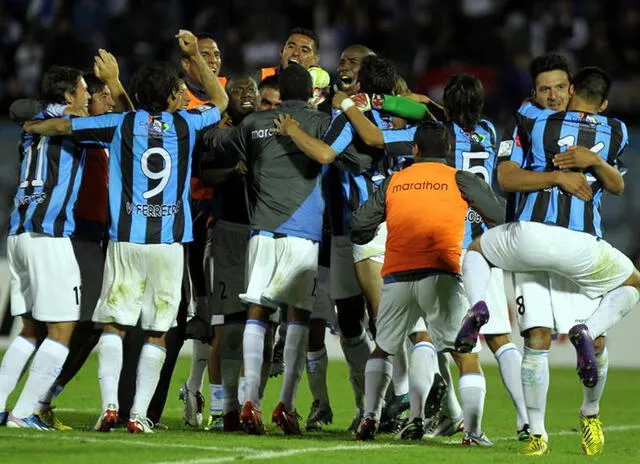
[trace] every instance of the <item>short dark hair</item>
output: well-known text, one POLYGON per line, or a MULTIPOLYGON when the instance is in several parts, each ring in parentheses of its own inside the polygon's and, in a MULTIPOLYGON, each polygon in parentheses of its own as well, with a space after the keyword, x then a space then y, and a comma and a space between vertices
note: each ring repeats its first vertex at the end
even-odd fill
POLYGON ((165 111, 168 106, 168 100, 172 93, 178 89, 179 83, 178 73, 174 67, 167 63, 156 63, 147 65, 137 71, 132 78, 131 89, 132 94, 137 103, 136 106, 151 113, 165 111))
POLYGON ((310 73, 303 67, 297 63, 293 63, 279 73, 278 86, 282 101, 289 100, 302 100, 306 101, 313 96, 313 85, 310 73))
POLYGON ((234 83, 239 80, 244 79, 249 79, 254 82, 255 82, 254 78, 253 77, 250 73, 243 71, 241 72, 235 73, 228 78, 225 85, 225 91, 229 92, 232 85, 234 83))
POLYGON ((217 43, 217 41, 215 37, 212 33, 208 32, 200 32, 195 34, 197 40, 202 40, 209 39, 217 43))
POLYGON ((582 69, 575 75, 571 82, 574 87, 575 93, 589 102, 600 105, 607 99, 612 83, 610 76, 601 68, 590 66, 582 69))
POLYGON ((396 73, 395 68, 392 62, 382 57, 375 55, 370 55, 363 58, 358 75, 358 80, 360 84, 360 91, 369 94, 393 94, 396 83, 396 73))
POLYGON ((444 90, 443 102, 449 119, 456 123, 466 131, 471 132, 479 122, 484 103, 484 94, 482 84, 478 78, 469 74, 458 74, 451 77, 444 90))
POLYGON ((532 85, 535 88, 535 83, 538 76, 542 73, 557 70, 564 71, 571 80, 571 75, 567 59, 563 56, 557 53, 551 53, 539 56, 532 60, 529 68, 532 85))
POLYGON ((274 89, 279 90, 278 80, 278 76, 276 75, 272 75, 265 78, 259 82, 258 86, 258 90, 260 91, 264 88, 270 88, 274 89))
POLYGON ((100 91, 106 86, 105 82, 98 78, 95 74, 91 73, 84 73, 83 77, 87 85, 87 90, 90 95, 100 91))
POLYGON ((42 96, 45 101, 49 103, 65 103, 65 92, 73 93, 79 81, 82 77, 82 71, 71 67, 54 65, 46 71, 43 77, 41 89, 42 89, 42 96))
POLYGON ((426 158, 442 158, 446 159, 448 164, 455 165, 452 148, 453 144, 453 138, 451 133, 447 127, 442 123, 430 121, 423 121, 417 127, 414 139, 414 143, 417 147, 419 152, 419 157, 426 158))
POLYGON ((310 29, 297 27, 290 31, 287 37, 287 41, 293 34, 303 35, 312 39, 314 43, 315 51, 317 53, 320 47, 320 43, 319 36, 315 32, 310 29))

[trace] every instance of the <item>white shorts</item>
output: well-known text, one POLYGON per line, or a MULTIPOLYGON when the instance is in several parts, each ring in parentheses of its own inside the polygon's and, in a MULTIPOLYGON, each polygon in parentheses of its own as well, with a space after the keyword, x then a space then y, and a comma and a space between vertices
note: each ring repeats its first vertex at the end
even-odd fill
POLYGON ((331 296, 334 300, 350 298, 361 294, 361 289, 355 273, 353 248, 354 250, 354 246, 348 236, 332 236, 331 240, 330 271, 330 290, 331 296))
POLYGON ((104 264, 104 257, 101 245, 91 241, 72 238, 71 241, 74 252, 80 271, 82 283, 82 291, 81 312, 79 322, 86 322, 91 321, 95 309, 100 295, 103 278, 104 264))
POLYGON ((597 298, 618 287, 629 278, 634 269, 634 264, 623 253, 611 246, 608 242, 586 233, 574 231, 562 227, 532 222, 516 222, 498 226, 487 231, 481 237, 481 248, 486 259, 494 265, 506 270, 523 272, 538 271, 556 272, 578 284, 583 292, 591 298, 597 298))
POLYGON ((369 259, 383 264, 385 251, 387 235, 387 226, 385 221, 378 228, 374 237, 371 241, 363 245, 359 245, 353 244, 353 262, 355 263, 369 259))
MULTIPOLYGON (((376 343, 381 349, 390 354, 398 353, 408 334, 422 331, 419 320, 424 317, 428 331, 432 338, 437 351, 449 351, 454 349, 455 339, 469 306, 462 284, 459 279, 451 275, 439 274, 426 277, 417 281, 389 283, 385 283, 382 288, 380 308, 376 321, 376 343)), ((473 352, 481 350, 479 342, 473 352)))
POLYGON ((217 221, 212 230, 213 239, 212 250, 215 271, 213 276, 212 299, 212 313, 213 317, 244 311, 239 295, 245 290, 245 263, 249 232, 248 225, 239 224, 222 221, 217 221))
POLYGON ((274 238, 270 236, 257 234, 251 237, 248 244, 246 265, 247 279, 247 291, 239 296, 242 301, 249 304, 256 304, 277 310, 278 304, 290 306, 312 312, 314 301, 313 290, 317 272, 319 247, 317 242, 299 237, 288 237, 274 238))
POLYGON ((49 323, 78 321, 80 317, 81 293, 81 281, 80 270, 69 238, 57 237, 34 233, 24 233, 7 237, 7 250, 11 279, 11 315, 20 316, 30 313, 35 320, 49 323))
POLYGON ((512 329, 511 324, 508 305, 506 296, 503 270, 498 268, 492 268, 490 281, 486 296, 486 302, 488 306, 490 314, 490 318, 486 325, 481 327, 480 333, 484 335, 494 335, 511 334, 512 329))
POLYGON ((553 329, 560 334, 567 334, 570 328, 577 324, 583 323, 590 317, 600 304, 601 298, 592 299, 581 292, 580 287, 571 281, 557 274, 545 272, 532 272, 528 273, 513 273, 513 282, 515 290, 515 307, 519 328, 521 333, 536 327, 541 327, 553 329))
POLYGON ((337 322, 336 317, 336 310, 334 301, 331 297, 329 290, 330 286, 330 269, 323 266, 319 266, 318 269, 314 294, 315 296, 315 300, 312 313, 310 319, 317 319, 324 320, 330 324, 334 324, 337 322))
POLYGON ((142 244, 123 242, 110 242, 108 246, 101 293, 93 318, 94 323, 115 323, 126 326, 135 326, 140 321, 142 329, 146 331, 166 332, 175 325, 181 299, 184 265, 184 251, 181 243, 166 244, 142 244))

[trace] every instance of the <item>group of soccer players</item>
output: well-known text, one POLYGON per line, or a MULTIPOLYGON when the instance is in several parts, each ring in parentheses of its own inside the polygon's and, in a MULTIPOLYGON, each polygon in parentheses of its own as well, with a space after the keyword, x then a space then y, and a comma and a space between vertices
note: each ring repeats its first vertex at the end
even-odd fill
POLYGON ((555 53, 534 59, 531 66, 533 89, 499 144, 493 123, 481 117, 484 99, 481 82, 473 75, 453 75, 445 88, 442 107, 427 97, 411 93, 391 63, 363 45, 348 46, 341 55, 335 84, 319 66, 319 40, 311 30, 293 29, 283 46, 279 66, 220 78, 221 54, 213 36, 178 31, 182 74, 166 63, 146 66, 134 74, 128 95, 119 80, 116 58, 100 49, 90 76, 72 68, 54 67, 43 76, 43 101, 16 101, 11 115, 21 124, 19 181, 10 222, 8 252, 12 279, 11 314, 22 317, 24 328, 10 346, 0 365, 0 425, 41 430, 65 429, 50 405, 97 345, 102 409, 94 430, 108 432, 123 422, 130 433, 151 433, 160 426, 154 396, 164 402, 178 352, 186 336, 194 339, 190 376, 180 390, 187 425, 203 427, 203 376, 208 369, 211 412, 206 429, 265 434, 261 400, 269 374, 283 372, 282 389, 271 420, 288 435, 301 433, 295 393, 306 365, 313 401, 305 430, 319 430, 333 420, 326 378, 328 360, 324 339, 327 326, 338 329, 357 411, 350 428, 361 441, 386 431, 406 440, 463 433, 462 445, 492 446, 482 427, 486 384, 478 357, 480 333, 494 354, 516 413, 516 438, 524 442, 523 455, 543 455, 549 451, 544 419, 549 379, 548 355, 553 331, 569 335, 577 354, 578 373, 585 390, 580 414, 581 446, 586 455, 600 454, 605 443, 598 411, 609 367, 603 335, 639 301, 640 276, 629 259, 602 239, 600 212, 603 190, 620 196, 624 189, 620 156, 628 142, 625 124, 604 115, 611 79, 599 68, 584 68, 572 77, 566 61, 555 53), (144 333, 130 412, 121 407, 123 361, 130 348, 123 340, 136 326, 144 333), (525 344, 523 356, 512 341, 508 306, 514 307, 525 344), (12 412, 7 411, 7 400, 32 356, 27 382, 12 412), (461 373, 457 393, 448 367, 451 356, 461 373))

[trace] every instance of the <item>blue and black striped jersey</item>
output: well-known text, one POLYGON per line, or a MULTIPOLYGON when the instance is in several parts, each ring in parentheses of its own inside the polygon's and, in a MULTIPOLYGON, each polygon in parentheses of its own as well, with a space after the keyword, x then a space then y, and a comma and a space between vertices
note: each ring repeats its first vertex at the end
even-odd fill
POLYGON ((110 148, 109 173, 109 207, 111 222, 109 233, 111 240, 147 244, 186 242, 192 241, 192 220, 189 200, 190 192, 189 188, 193 149, 196 141, 197 133, 219 121, 220 113, 215 107, 204 106, 191 110, 172 113, 166 112, 151 114, 143 110, 84 118, 72 119, 72 128, 77 140, 110 148))
MULTIPOLYGON (((619 170, 621 166, 619 158, 628 143, 628 132, 625 124, 620 120, 595 114, 574 111, 560 112, 544 110, 537 117, 530 132, 531 149, 525 163, 528 169, 537 172, 554 171, 553 158, 556 153, 564 151, 570 146, 580 146, 589 148, 619 170)), ((587 202, 564 192, 558 186, 543 190, 523 193, 516 212, 516 220, 540 222, 556 225, 602 237, 602 229, 600 208, 603 192, 602 184, 589 169, 585 173, 593 192, 592 200, 587 202)))
MULTIPOLYGON (((468 132, 453 122, 444 123, 455 139, 455 168, 473 173, 493 187, 493 175, 496 162, 496 144, 497 138, 495 129, 492 123, 485 119, 481 119, 472 132, 468 132)), ((413 127, 400 130, 383 130, 383 138, 387 154, 394 156, 410 152, 417 128, 413 127)), ((472 209, 468 210, 463 244, 463 248, 467 248, 474 238, 478 237, 486 228, 479 214, 472 209)))
MULTIPOLYGON (((75 224, 73 211, 81 183, 86 153, 86 148, 77 145, 72 137, 46 137, 24 132, 20 136, 19 152, 20 160, 20 172, 18 189, 14 199, 9 225, 9 235, 16 235, 25 232, 32 232, 45 234, 55 237, 68 237, 75 231, 75 224)), ((34 119, 45 119, 52 116, 45 111, 36 115, 34 119)))

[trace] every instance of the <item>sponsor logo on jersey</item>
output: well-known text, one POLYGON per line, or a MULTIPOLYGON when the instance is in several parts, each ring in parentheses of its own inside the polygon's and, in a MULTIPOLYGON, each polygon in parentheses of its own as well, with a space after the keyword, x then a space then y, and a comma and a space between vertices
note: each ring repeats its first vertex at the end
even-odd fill
POLYGON ((511 156, 514 146, 514 141, 512 140, 505 140, 500 143, 498 153, 498 158, 508 158, 511 156))
POLYGON ((252 130, 251 134, 251 138, 254 140, 267 138, 272 136, 275 134, 273 128, 270 128, 266 129, 262 129, 252 130))

